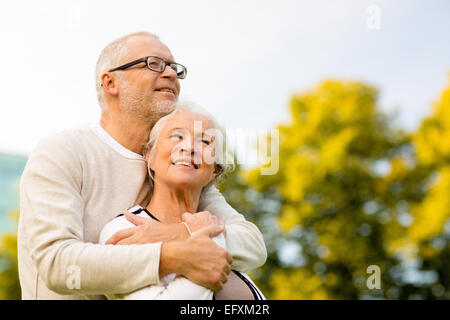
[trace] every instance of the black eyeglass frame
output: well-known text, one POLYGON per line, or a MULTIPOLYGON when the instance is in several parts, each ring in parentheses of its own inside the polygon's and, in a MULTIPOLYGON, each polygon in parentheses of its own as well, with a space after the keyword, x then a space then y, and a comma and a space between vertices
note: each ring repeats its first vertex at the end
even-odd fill
POLYGON ((159 57, 155 56, 146 56, 148 57, 141 58, 130 62, 115 68, 108 70, 108 72, 112 72, 120 70, 124 70, 132 66, 140 63, 145 62, 148 69, 153 71, 163 73, 167 65, 170 67, 176 72, 172 67, 171 65, 178 65, 182 67, 184 71, 183 73, 184 77, 180 77, 178 73, 177 74, 177 78, 182 79, 186 78, 187 72, 187 68, 184 66, 178 63, 167 61, 159 57), (148 61, 149 57, 160 59, 163 63, 162 70, 157 70, 150 68, 148 61))

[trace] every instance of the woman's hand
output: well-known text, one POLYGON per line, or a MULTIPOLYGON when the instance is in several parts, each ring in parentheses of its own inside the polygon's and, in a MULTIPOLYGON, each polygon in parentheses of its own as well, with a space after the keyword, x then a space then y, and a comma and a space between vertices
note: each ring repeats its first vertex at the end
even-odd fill
POLYGON ((117 232, 107 240, 105 244, 121 245, 155 243, 160 241, 165 242, 175 240, 183 240, 188 238, 189 234, 185 226, 178 223, 172 224, 162 223, 150 218, 146 218, 135 215, 124 210, 124 214, 125 218, 137 226, 135 227, 124 229, 117 232))
POLYGON ((187 212, 182 215, 182 220, 188 225, 190 230, 193 234, 197 231, 205 227, 214 225, 219 226, 224 226, 224 223, 220 221, 219 220, 215 215, 213 215, 208 211, 203 211, 193 214, 187 212))

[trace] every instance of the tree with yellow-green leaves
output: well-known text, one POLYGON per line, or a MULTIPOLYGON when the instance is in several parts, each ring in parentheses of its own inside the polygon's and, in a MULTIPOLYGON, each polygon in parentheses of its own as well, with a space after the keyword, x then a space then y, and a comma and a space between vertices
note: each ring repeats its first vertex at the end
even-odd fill
POLYGON ((433 106, 432 116, 424 120, 416 132, 412 133, 408 152, 404 152, 402 156, 391 160, 392 170, 380 185, 380 193, 393 212, 397 212, 402 228, 389 224, 385 230, 390 239, 388 249, 389 254, 401 258, 401 262, 396 268, 397 276, 394 278, 403 292, 400 296, 427 299, 450 299, 450 293, 450 213, 450 82, 433 106))
MULTIPOLYGON (((417 157, 419 165, 428 169, 428 187, 425 197, 422 202, 414 207, 413 210, 415 220, 409 231, 409 238, 416 244, 423 244, 442 235, 444 230, 446 221, 450 218, 450 83, 448 88, 444 90, 440 98, 434 105, 434 111, 431 117, 424 120, 420 128, 413 136, 413 142, 417 151, 417 157)), ((436 254, 435 250, 431 249, 430 254, 436 254)))
POLYGON ((410 245, 413 249, 413 256, 419 263, 422 270, 432 270, 435 281, 430 287, 432 294, 442 297, 450 298, 448 294, 450 287, 450 179, 450 77, 447 87, 433 106, 433 113, 429 118, 425 119, 419 129, 413 136, 413 142, 417 156, 417 166, 423 168, 426 174, 420 183, 424 184, 424 195, 422 201, 411 206, 411 211, 414 221, 408 229, 407 236, 410 245))
MULTIPOLYGON (((380 111, 377 105, 378 91, 373 87, 357 81, 329 81, 321 83, 312 90, 294 95, 290 102, 291 122, 278 127, 280 133, 279 156, 279 171, 274 175, 261 175, 260 168, 246 172, 239 172, 223 184, 223 191, 230 202, 259 226, 265 236, 269 255, 267 264, 252 274, 270 299, 359 299, 382 298, 397 299, 446 297, 445 287, 449 287, 449 277, 435 277, 450 261, 448 251, 432 251, 429 246, 420 245, 421 250, 416 255, 414 244, 435 241, 433 237, 442 235, 443 225, 448 216, 450 193, 450 170, 444 166, 437 169, 436 158, 450 155, 450 138, 446 144, 440 137, 450 136, 450 119, 449 94, 445 92, 440 104, 448 115, 438 114, 425 122, 414 137, 395 129, 393 119, 380 111), (373 267, 380 271, 380 289, 370 285, 373 267), (437 146, 430 145, 424 134, 434 135, 437 146), (423 260, 427 253, 432 261, 423 260), (439 175, 439 184, 432 183, 439 175), (433 150, 421 151, 425 146, 433 150), (422 163, 427 156, 429 163, 422 163), (438 120, 446 123, 437 125, 438 120)), ((448 240, 441 239, 439 245, 448 247, 448 240)))

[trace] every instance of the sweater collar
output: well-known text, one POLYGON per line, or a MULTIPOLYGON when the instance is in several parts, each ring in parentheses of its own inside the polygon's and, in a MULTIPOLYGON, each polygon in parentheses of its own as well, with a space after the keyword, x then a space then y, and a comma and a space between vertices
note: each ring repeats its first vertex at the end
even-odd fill
POLYGON ((119 143, 112 137, 102 128, 100 124, 97 124, 93 126, 94 131, 98 137, 102 140, 113 149, 117 152, 125 157, 133 159, 144 159, 144 157, 143 156, 132 151, 123 146, 119 143))

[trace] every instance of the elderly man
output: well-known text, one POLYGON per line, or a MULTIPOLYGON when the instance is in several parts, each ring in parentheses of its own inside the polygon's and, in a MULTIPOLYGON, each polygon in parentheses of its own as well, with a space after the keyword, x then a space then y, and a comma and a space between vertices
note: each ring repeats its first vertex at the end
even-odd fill
POLYGON ((206 228, 191 238, 184 224, 164 224, 152 220, 112 236, 108 243, 133 245, 99 245, 98 238, 102 227, 124 209, 139 204, 147 204, 149 200, 149 188, 146 178, 146 165, 142 153, 142 147, 147 140, 152 126, 159 118, 172 110, 179 95, 180 87, 179 80, 185 77, 186 69, 175 61, 170 51, 154 34, 142 32, 122 37, 107 45, 99 57, 96 70, 97 93, 102 112, 99 126, 70 130, 47 137, 41 141, 30 156, 21 180, 20 191, 20 215, 18 237, 19 274, 23 299, 91 299, 102 298, 109 293, 126 293, 158 282, 161 276, 171 273, 180 274, 194 282, 217 291, 223 288, 231 268, 242 272, 259 266, 266 260, 266 251, 262 236, 258 229, 228 205, 217 188, 201 197, 199 209, 205 211, 200 215, 187 215, 185 222, 192 228, 201 223, 201 219, 207 219, 210 212, 219 218, 226 226, 215 225, 206 228), (227 252, 216 245, 210 238, 222 232, 225 227, 227 252))

